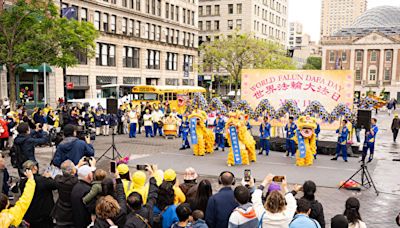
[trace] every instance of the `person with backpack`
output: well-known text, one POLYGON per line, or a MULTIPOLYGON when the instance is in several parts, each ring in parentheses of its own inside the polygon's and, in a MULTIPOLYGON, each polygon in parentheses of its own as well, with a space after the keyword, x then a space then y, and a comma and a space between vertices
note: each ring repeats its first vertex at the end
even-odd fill
POLYGON ((19 124, 17 128, 18 134, 14 141, 14 144, 10 151, 10 155, 12 160, 13 167, 18 168, 18 172, 20 177, 24 177, 22 167, 23 163, 28 160, 36 161, 35 154, 35 146, 45 144, 49 141, 47 133, 42 130, 38 123, 36 130, 31 131, 28 124, 24 122, 19 124), (33 134, 37 137, 32 137, 33 134))
MULTIPOLYGON (((316 185, 314 182, 309 180, 304 183, 302 187, 302 190, 304 194, 301 198, 301 199, 309 201, 311 205, 311 212, 309 213, 309 217, 316 220, 322 228, 325 228, 325 223, 324 212, 322 204, 315 199, 316 185)), ((291 193, 296 193, 295 191, 291 193)))
POLYGON ((296 214, 293 219, 289 225, 289 228, 321 228, 320 224, 315 220, 309 217, 310 214, 312 209, 311 208, 311 204, 308 200, 304 199, 300 199, 298 200, 297 201, 297 205, 296 214))
POLYGON ((250 228, 257 227, 259 223, 257 216, 251 202, 250 201, 250 196, 251 198, 250 192, 248 188, 244 186, 239 186, 235 188, 234 192, 235 200, 240 204, 237 208, 236 207, 230 216, 228 228, 250 228))

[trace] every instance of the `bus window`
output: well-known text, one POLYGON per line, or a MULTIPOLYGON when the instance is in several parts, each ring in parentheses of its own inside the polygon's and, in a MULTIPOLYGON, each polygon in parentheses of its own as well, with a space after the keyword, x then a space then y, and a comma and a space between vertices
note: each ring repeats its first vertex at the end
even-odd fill
POLYGON ((155 93, 133 93, 133 100, 141 100, 150 101, 157 100, 157 94, 155 93))
POLYGON ((162 102, 164 101, 164 96, 165 95, 161 94, 159 96, 159 101, 162 102))
POLYGON ((171 93, 172 97, 171 101, 172 100, 177 100, 177 94, 175 93, 171 93))

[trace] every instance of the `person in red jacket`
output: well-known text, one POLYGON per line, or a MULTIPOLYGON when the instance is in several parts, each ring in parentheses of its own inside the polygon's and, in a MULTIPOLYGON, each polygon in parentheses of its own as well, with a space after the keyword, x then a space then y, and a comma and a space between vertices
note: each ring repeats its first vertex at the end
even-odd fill
POLYGON ((8 126, 7 125, 7 121, 3 119, 4 118, 0 116, 0 151, 4 149, 5 145, 5 144, 8 140, 9 136, 8 126))

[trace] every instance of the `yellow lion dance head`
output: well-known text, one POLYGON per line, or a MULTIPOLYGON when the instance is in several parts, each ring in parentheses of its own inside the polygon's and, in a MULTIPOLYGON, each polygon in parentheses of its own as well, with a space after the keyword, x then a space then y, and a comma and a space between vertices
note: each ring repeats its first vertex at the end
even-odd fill
POLYGON ((316 119, 314 117, 306 116, 302 116, 298 118, 297 125, 301 132, 304 138, 309 138, 313 135, 314 131, 317 127, 316 119))

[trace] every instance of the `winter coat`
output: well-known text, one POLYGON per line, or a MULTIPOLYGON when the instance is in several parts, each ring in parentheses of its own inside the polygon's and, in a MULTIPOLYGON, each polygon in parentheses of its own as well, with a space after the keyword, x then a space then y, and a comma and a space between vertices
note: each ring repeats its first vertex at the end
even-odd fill
POLYGON ((394 118, 391 125, 391 129, 393 130, 397 129, 398 131, 400 128, 400 119, 398 118, 394 118))
POLYGON ((77 184, 73 187, 71 194, 72 213, 73 217, 74 226, 78 228, 79 227, 87 227, 91 222, 91 216, 88 209, 84 204, 82 200, 83 196, 84 196, 89 192, 91 188, 90 184, 82 180, 79 180, 77 184))
POLYGON ((18 227, 22 221, 23 218, 30 205, 34 195, 36 185, 35 180, 28 179, 26 183, 23 191, 21 196, 14 206, 8 209, 5 209, 0 212, 0 227, 8 227, 12 225, 18 227))
MULTIPOLYGON (((43 221, 48 221, 51 216, 52 211, 54 206, 54 200, 52 191, 57 189, 56 183, 53 179, 42 176, 38 174, 34 174, 34 178, 36 183, 36 187, 34 192, 34 196, 28 210, 25 215, 24 218, 28 223, 32 223, 37 224, 43 221)), ((22 179, 20 187, 21 191, 25 188, 26 183, 27 179, 22 179)))
POLYGON ((40 123, 41 124, 45 123, 44 122, 44 117, 38 112, 37 112, 33 115, 33 119, 36 124, 40 123))
POLYGON ((192 224, 192 228, 208 228, 208 227, 205 221, 201 219, 198 219, 197 221, 192 224))
POLYGON ((59 196, 53 211, 52 214, 53 218, 55 218, 57 222, 57 225, 62 226, 73 226, 72 206, 71 201, 71 193, 73 188, 78 182, 78 177, 67 174, 62 175, 57 175, 55 178, 56 185, 58 190, 58 194, 59 196))
POLYGON ((0 117, 0 139, 7 139, 9 136, 9 130, 8 125, 6 121, 0 117))
POLYGON ((304 214, 297 214, 290 223, 289 228, 321 228, 320 224, 314 219, 311 218, 304 214))
POLYGON ((258 226, 259 222, 256 214, 254 208, 253 208, 251 203, 246 203, 248 204, 241 205, 234 210, 231 215, 229 219, 229 228, 239 228, 237 227, 244 228, 253 228, 258 226))
MULTIPOLYGON (((22 151, 27 159, 30 160, 36 161, 35 154, 35 146, 38 145, 44 144, 48 142, 48 136, 42 131, 37 132, 33 131, 32 132, 29 136, 28 134, 18 134, 16 138, 14 140, 14 144, 20 146, 21 151, 22 151), (36 136, 36 138, 33 138, 31 135, 37 135, 36 136)), ((18 164, 21 166, 22 168, 22 164, 18 164)))
POLYGON ((207 225, 211 228, 228 227, 229 218, 234 209, 239 206, 234 197, 233 190, 229 187, 224 187, 217 193, 209 198, 206 211, 205 218, 207 225))
POLYGON ((52 161, 55 166, 60 167, 61 163, 65 161, 66 160, 70 160, 76 165, 77 165, 80 159, 85 156, 89 157, 94 156, 94 149, 92 145, 85 142, 75 137, 67 137, 58 145, 55 153, 53 161, 52 161))
POLYGON ((153 225, 153 208, 156 202, 157 198, 158 187, 156 181, 156 180, 153 176, 149 181, 149 187, 148 200, 146 204, 139 210, 135 211, 131 211, 127 216, 127 219, 124 228, 141 228, 146 227, 146 223, 142 221, 138 215, 147 220, 150 225, 153 225))
POLYGON ((362 221, 359 220, 357 223, 349 223, 349 228, 367 228, 366 224, 362 221))
POLYGON ((321 203, 320 203, 316 200, 309 200, 303 197, 302 199, 308 200, 311 204, 311 212, 309 216, 311 218, 316 220, 320 224, 321 228, 325 228, 325 223, 323 207, 321 203))
POLYGON ((272 213, 266 210, 262 202, 262 192, 260 189, 256 189, 252 195, 253 206, 256 212, 258 220, 262 219, 262 223, 264 227, 273 228, 287 228, 292 220, 294 216, 296 210, 297 204, 295 199, 292 193, 286 193, 285 198, 287 204, 285 210, 279 213, 272 213))

